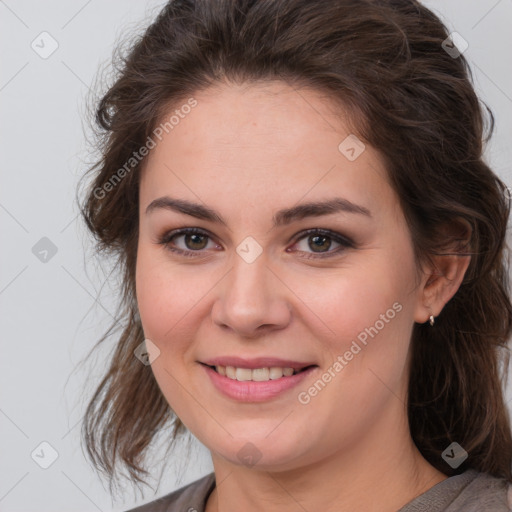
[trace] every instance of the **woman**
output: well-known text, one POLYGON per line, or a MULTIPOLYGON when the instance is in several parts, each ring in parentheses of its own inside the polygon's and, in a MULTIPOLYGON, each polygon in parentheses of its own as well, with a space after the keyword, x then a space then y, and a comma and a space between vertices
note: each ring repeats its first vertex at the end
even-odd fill
POLYGON ((505 186, 482 160, 483 113, 470 81, 468 64, 436 15, 414 0, 250 0, 170 1, 122 63, 119 76, 98 106, 97 119, 103 134, 103 159, 92 169, 93 181, 81 210, 101 249, 117 255, 122 273, 123 329, 108 371, 87 408, 83 434, 89 456, 114 482, 121 464, 137 483, 149 474, 144 456, 153 438, 172 424, 172 440, 187 429, 211 451, 214 473, 137 510, 265 511, 507 511, 511 476, 512 442, 501 382, 512 318, 504 253, 509 204, 505 186))

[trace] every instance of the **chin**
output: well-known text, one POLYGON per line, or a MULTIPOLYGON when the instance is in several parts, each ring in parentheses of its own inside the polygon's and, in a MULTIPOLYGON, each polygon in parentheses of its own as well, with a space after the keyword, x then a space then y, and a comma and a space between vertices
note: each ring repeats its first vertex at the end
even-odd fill
POLYGON ((268 433, 273 429, 268 429, 265 434, 248 436, 244 435, 237 436, 233 434, 233 438, 226 434, 224 442, 219 444, 218 440, 206 439, 202 442, 216 455, 235 465, 263 471, 284 471, 294 469, 300 465, 306 463, 305 458, 304 436, 291 437, 284 430, 282 435, 269 438, 268 433))

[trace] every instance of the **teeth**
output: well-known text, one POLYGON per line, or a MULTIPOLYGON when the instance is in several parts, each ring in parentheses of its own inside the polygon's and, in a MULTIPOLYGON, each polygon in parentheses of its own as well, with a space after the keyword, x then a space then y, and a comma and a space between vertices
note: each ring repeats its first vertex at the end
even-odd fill
POLYGON ((215 366, 216 371, 221 375, 225 376, 233 380, 244 381, 265 381, 279 379, 279 378, 291 376, 296 372, 293 368, 287 367, 284 368, 280 367, 260 368, 256 369, 238 368, 231 366, 219 366, 215 366))

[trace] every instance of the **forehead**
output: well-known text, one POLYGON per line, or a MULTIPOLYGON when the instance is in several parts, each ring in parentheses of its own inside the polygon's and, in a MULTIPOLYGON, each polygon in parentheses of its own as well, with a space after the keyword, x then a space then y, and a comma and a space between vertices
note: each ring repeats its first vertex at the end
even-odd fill
POLYGON ((215 203, 239 207, 243 204, 294 204, 303 198, 307 200, 323 199, 328 195, 342 195, 351 201, 375 205, 379 203, 396 202, 393 192, 387 182, 386 172, 377 150, 361 142, 344 121, 345 117, 339 107, 320 93, 305 89, 297 89, 280 82, 242 85, 220 85, 193 95, 194 107, 180 109, 180 104, 175 104, 163 118, 161 126, 174 115, 173 124, 167 124, 155 140, 156 146, 149 154, 143 173, 141 184, 141 200, 147 203, 159 195, 168 193, 194 199, 212 199, 215 203))

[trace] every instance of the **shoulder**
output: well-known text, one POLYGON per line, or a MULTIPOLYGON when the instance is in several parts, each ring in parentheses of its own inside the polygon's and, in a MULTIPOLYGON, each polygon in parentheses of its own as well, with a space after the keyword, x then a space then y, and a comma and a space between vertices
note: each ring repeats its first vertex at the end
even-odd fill
POLYGON ((127 512, 172 512, 176 511, 185 512, 204 512, 204 506, 206 499, 215 486, 215 476, 213 472, 204 477, 189 484, 173 492, 148 503, 126 511, 127 512))
POLYGON ((472 470, 465 473, 470 473, 473 478, 471 480, 447 509, 447 512, 456 512, 460 511, 469 512, 510 512, 512 509, 512 486, 506 480, 472 470))
POLYGON ((506 480, 470 469, 459 475, 450 477, 430 489, 402 508, 399 512, 512 512, 512 487, 506 480))

